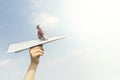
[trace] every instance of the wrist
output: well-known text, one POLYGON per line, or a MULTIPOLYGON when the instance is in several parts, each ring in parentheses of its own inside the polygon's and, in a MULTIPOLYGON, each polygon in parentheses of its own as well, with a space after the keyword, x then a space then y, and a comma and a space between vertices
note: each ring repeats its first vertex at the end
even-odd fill
POLYGON ((30 65, 29 69, 32 70, 36 70, 37 67, 39 63, 35 63, 31 62, 30 65))
POLYGON ((34 65, 38 65, 39 63, 39 61, 35 62, 36 61, 31 61, 30 65, 31 64, 34 65))
POLYGON ((39 64, 39 58, 31 58, 31 63, 34 64, 39 64))

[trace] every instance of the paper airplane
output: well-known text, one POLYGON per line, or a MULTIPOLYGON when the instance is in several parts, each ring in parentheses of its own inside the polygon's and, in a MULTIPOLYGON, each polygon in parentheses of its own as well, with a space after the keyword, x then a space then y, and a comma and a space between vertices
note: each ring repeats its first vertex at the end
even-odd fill
POLYGON ((38 39, 34 40, 21 42, 13 44, 10 45, 7 52, 10 53, 19 52, 30 48, 35 46, 44 44, 58 40, 64 38, 64 36, 60 36, 60 37, 49 38, 46 40, 42 40, 38 39))

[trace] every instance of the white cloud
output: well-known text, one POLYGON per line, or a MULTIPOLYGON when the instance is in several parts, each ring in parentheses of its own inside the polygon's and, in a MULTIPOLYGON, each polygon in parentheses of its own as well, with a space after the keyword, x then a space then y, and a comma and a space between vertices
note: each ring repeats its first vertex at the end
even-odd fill
POLYGON ((42 66, 43 67, 56 66, 58 64, 62 64, 67 62, 71 60, 71 57, 66 55, 67 56, 57 58, 47 62, 43 63, 42 66))
POLYGON ((43 6, 43 1, 41 0, 30 0, 32 5, 33 5, 33 7, 37 8, 37 9, 41 7, 39 6, 43 6))
POLYGON ((21 79, 22 80, 22 78, 23 78, 27 68, 29 64, 30 63, 26 62, 26 59, 20 58, 13 58, 15 59, 11 58, 13 59, 5 59, 7 60, 3 59, 5 60, 0 60, 0 70, 1 68, 0 75, 3 75, 1 76, 0 77, 0 79, 5 80, 10 80, 8 79, 17 80, 21 78, 21 79), (23 65, 25 66, 22 66, 23 65))
POLYGON ((54 28, 59 24, 60 20, 56 17, 50 15, 50 14, 43 12, 44 13, 40 12, 41 13, 37 12, 34 12, 33 17, 33 22, 35 25, 40 24, 44 26, 49 26, 50 28, 54 28))
POLYGON ((0 63, 0 67, 4 67, 8 65, 10 61, 11 60, 1 60, 0 63))
POLYGON ((55 65, 55 64, 59 64, 64 63, 71 60, 75 60, 80 62, 80 64, 90 64, 88 63, 95 64, 110 64, 113 65, 111 64, 117 65, 117 63, 120 67, 119 60, 120 62, 119 56, 120 58, 120 54, 117 54, 120 53, 120 51, 117 49, 107 48, 109 49, 103 49, 99 48, 101 49, 97 48, 82 48, 84 49, 79 48, 77 49, 76 49, 67 53, 67 54, 62 57, 59 58, 49 62, 46 64, 51 64, 51 63, 55 65), (114 51, 118 52, 118 53, 114 53, 114 51))
MULTIPOLYGON (((91 54, 95 54, 96 50, 97 49, 94 50, 90 48, 86 48, 88 49, 77 49, 69 52, 64 55, 62 56, 64 57, 61 57, 54 59, 51 61, 49 61, 43 64, 42 66, 47 66, 45 67, 50 66, 56 66, 58 64, 63 64, 68 62, 72 60, 79 60, 79 62, 83 63, 87 63, 88 61, 87 57, 90 57, 91 54)), ((92 60, 91 59, 91 61, 92 61, 92 60)))
POLYGON ((5 68, 7 68, 9 65, 9 67, 14 66, 22 61, 22 59, 16 59, 18 60, 14 59, 8 59, 6 60, 0 60, 0 67, 5 68))
POLYGON ((43 26, 47 27, 49 29, 53 29, 57 28, 57 27, 59 24, 60 23, 60 19, 56 16, 52 15, 50 11, 49 13, 46 9, 48 9, 48 11, 51 6, 44 1, 42 0, 31 0, 31 5, 30 5, 32 9, 31 8, 31 13, 30 17, 31 15, 30 23, 31 21, 34 25, 41 24, 43 26))
POLYGON ((22 63, 26 61, 22 58, 18 58, 16 59, 12 59, 0 60, 0 67, 5 68, 9 67, 7 66, 12 67, 10 66, 15 67, 17 65, 22 63))
MULTIPOLYGON (((115 54, 117 53, 112 52, 115 50, 113 49, 110 50, 110 49, 105 50, 107 49, 91 48, 82 48, 84 49, 79 48, 77 49, 76 49, 72 51, 69 52, 62 57, 57 58, 52 60, 52 61, 47 62, 41 65, 43 67, 58 66, 62 64, 66 64, 67 66, 67 63, 71 62, 71 64, 78 62, 82 69, 82 72, 83 80, 87 80, 86 76, 90 78, 90 80, 111 80, 115 79, 118 80, 120 79, 119 74, 120 76, 120 62, 119 64, 120 58, 119 59, 120 55, 120 54, 115 54), (87 70, 87 75, 86 73, 87 70)), ((120 51, 118 52, 119 53, 120 53, 120 51)), ((73 68, 75 67, 70 67, 73 68)))
MULTIPOLYGON (((85 49, 79 49, 72 51, 71 57, 75 59, 80 61, 81 64, 90 64, 88 63, 95 64, 112 64, 110 65, 114 64, 118 64, 120 66, 120 64, 117 63, 119 63, 120 59, 119 60, 120 54, 118 54, 113 52, 115 49, 110 48, 108 49, 101 49, 97 48, 99 49, 95 48, 87 48, 85 49)), ((118 52, 119 53, 120 51, 118 52)))

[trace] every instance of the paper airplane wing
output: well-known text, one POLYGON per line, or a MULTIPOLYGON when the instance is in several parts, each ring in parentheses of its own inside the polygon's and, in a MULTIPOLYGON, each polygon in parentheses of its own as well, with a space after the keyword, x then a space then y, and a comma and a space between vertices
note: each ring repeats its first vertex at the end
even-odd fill
POLYGON ((34 46, 44 44, 58 40, 64 38, 64 36, 60 36, 62 37, 58 37, 50 38, 47 40, 42 41, 38 39, 34 40, 21 42, 19 43, 11 44, 8 49, 8 53, 19 52, 34 46))

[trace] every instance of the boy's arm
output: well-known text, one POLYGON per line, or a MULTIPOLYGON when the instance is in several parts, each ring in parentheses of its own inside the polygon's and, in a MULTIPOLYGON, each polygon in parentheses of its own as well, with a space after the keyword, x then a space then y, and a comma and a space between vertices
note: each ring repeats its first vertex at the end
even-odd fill
POLYGON ((30 51, 31 62, 29 66, 28 70, 24 78, 24 80, 34 80, 34 78, 38 64, 39 64, 39 60, 40 56, 44 55, 43 54, 43 50, 42 46, 37 46, 30 48, 30 49, 29 53, 30 51))

